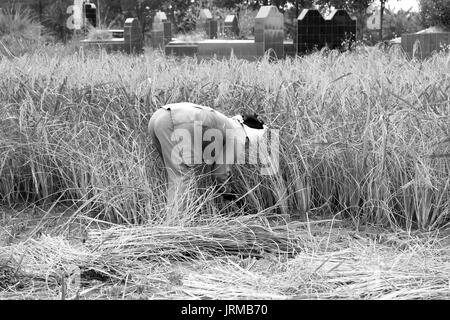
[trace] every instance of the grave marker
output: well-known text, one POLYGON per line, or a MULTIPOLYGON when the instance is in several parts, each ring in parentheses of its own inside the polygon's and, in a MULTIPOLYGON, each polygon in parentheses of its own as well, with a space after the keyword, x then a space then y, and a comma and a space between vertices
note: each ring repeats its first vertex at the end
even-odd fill
POLYGON ((124 25, 124 48, 127 53, 138 53, 143 51, 143 39, 141 26, 138 19, 134 18, 127 18, 124 25))
POLYGON ((297 28, 298 53, 306 53, 315 49, 319 50, 326 46, 332 49, 341 48, 343 41, 347 40, 354 41, 356 40, 356 20, 351 18, 345 10, 334 10, 327 19, 324 19, 318 10, 308 9, 304 9, 298 17, 297 28))
POLYGON ((281 58, 284 56, 284 19, 283 14, 281 14, 275 6, 262 6, 258 12, 255 20, 254 35, 255 33, 256 54, 259 56, 263 56, 269 49, 271 55, 275 55, 276 57, 281 58))
POLYGON ((304 53, 312 50, 316 47, 319 49, 325 45, 325 41, 321 35, 321 28, 325 28, 325 21, 322 16, 318 10, 308 9, 303 9, 298 18, 297 27, 297 35, 298 53, 304 53))
POLYGON ((166 14, 160 11, 155 14, 152 26, 151 39, 152 47, 157 48, 164 48, 164 46, 172 40, 172 25, 168 20, 166 14))
POLYGON ((236 15, 228 15, 225 17, 224 24, 224 31, 225 35, 230 37, 235 36, 239 36, 239 31, 238 20, 236 15))
POLYGON ((349 15, 346 10, 334 10, 326 20, 327 27, 325 33, 325 43, 330 49, 341 48, 343 41, 356 42, 356 19, 352 19, 349 15))
POLYGON ((97 9, 95 5, 96 4, 90 3, 87 1, 84 5, 84 10, 86 22, 93 26, 93 27, 97 27, 97 9))
MULTIPOLYGON (((170 42, 166 47, 166 53, 182 54, 183 52, 187 55, 196 54, 199 58, 214 57, 229 57, 232 51, 237 57, 251 60, 263 56, 267 52, 278 58, 282 58, 287 54, 293 55, 310 51, 316 48, 320 50, 325 46, 332 48, 342 48, 343 40, 355 41, 356 33, 356 20, 350 17, 345 10, 334 10, 325 20, 318 10, 305 10, 296 18, 298 23, 293 32, 294 43, 284 42, 284 17, 275 6, 262 6, 255 19, 254 34, 255 40, 206 40, 189 43, 178 40, 170 42)), ((198 29, 205 25, 205 21, 211 21, 212 16, 209 10, 203 9, 200 15, 198 29)), ((238 25, 234 16, 227 16, 225 20, 225 27, 228 32, 238 25)))
POLYGON ((217 21, 213 19, 213 17, 209 9, 201 9, 199 15, 196 27, 197 31, 201 32, 205 32, 206 34, 207 39, 213 39, 217 38, 217 34, 218 26, 217 21))

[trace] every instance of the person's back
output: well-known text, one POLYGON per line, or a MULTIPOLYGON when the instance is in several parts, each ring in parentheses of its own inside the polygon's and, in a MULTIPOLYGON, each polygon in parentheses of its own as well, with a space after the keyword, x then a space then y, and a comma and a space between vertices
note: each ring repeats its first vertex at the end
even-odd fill
POLYGON ((194 167, 198 165, 207 164, 212 166, 212 172, 218 184, 225 185, 231 174, 231 165, 237 162, 237 157, 245 156, 245 144, 248 137, 241 117, 230 118, 212 108, 190 103, 176 103, 163 106, 153 114, 149 123, 149 130, 155 145, 163 161, 167 171, 168 179, 167 204, 171 208, 186 191, 188 182, 191 177, 194 167))

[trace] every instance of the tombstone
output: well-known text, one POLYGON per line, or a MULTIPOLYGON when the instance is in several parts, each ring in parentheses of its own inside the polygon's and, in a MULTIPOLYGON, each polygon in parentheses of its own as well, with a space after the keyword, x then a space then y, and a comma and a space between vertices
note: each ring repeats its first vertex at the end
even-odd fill
POLYGON ((168 20, 164 12, 159 11, 156 14, 153 21, 151 35, 152 42, 152 47, 157 48, 164 48, 165 45, 171 41, 172 37, 172 25, 168 20))
POLYGON ((297 20, 297 37, 298 53, 305 53, 314 49, 315 48, 321 49, 325 44, 325 37, 322 36, 323 32, 329 32, 326 30, 325 21, 319 11, 314 9, 303 9, 297 20))
POLYGON ((209 9, 201 9, 198 18, 196 27, 197 31, 201 32, 205 32, 208 39, 212 39, 217 38, 217 32, 218 26, 217 21, 213 20, 212 14, 211 13, 209 9))
POLYGON ((254 29, 256 50, 258 56, 263 56, 268 50, 278 58, 282 58, 284 55, 284 19, 283 14, 281 14, 275 6, 262 6, 258 12, 255 19, 255 25, 254 29))
POLYGON ((356 42, 356 19, 352 19, 349 15, 345 10, 334 10, 326 20, 325 35, 325 44, 331 49, 341 48, 344 41, 347 40, 351 42, 356 42))
POLYGON ((143 51, 143 39, 141 26, 138 19, 134 18, 127 18, 124 25, 124 50, 128 53, 139 53, 143 51))
POLYGON ((317 49, 319 50, 326 46, 332 49, 341 48, 342 44, 345 40, 356 41, 356 20, 351 18, 345 10, 334 10, 328 18, 325 20, 318 10, 304 9, 298 17, 297 26, 297 53, 305 53, 317 49))
POLYGON ((233 37, 233 36, 238 37, 239 35, 239 31, 238 20, 236 16, 234 15, 228 15, 225 17, 224 24, 224 32, 226 36, 233 37))
POLYGON ((85 3, 84 5, 84 9, 86 21, 88 23, 94 27, 97 27, 97 9, 94 3, 85 3))

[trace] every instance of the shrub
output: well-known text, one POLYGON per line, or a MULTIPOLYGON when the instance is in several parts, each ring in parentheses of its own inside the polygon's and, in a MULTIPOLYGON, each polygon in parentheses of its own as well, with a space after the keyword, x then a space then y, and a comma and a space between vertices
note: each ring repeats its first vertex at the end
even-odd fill
POLYGON ((11 56, 18 56, 35 49, 40 44, 42 39, 41 36, 42 26, 38 23, 30 10, 19 5, 15 5, 15 6, 0 10, 0 55, 11 56))
POLYGON ((41 33, 42 26, 36 21, 32 13, 28 8, 17 5, 4 9, 0 9, 0 38, 7 36, 13 36, 18 37, 29 40, 39 38, 41 33))

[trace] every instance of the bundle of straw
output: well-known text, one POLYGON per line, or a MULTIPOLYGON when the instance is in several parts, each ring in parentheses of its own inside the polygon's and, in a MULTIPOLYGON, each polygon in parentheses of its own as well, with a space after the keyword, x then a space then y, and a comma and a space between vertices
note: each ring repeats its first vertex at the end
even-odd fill
POLYGON ((121 227, 91 231, 85 244, 73 242, 59 236, 45 236, 0 248, 0 298, 14 297, 77 298, 140 298, 277 299, 291 298, 304 299, 426 299, 449 298, 449 273, 448 237, 439 239, 431 235, 422 239, 412 236, 404 237, 400 234, 384 234, 376 240, 366 236, 357 236, 350 230, 321 226, 323 221, 312 222, 305 229, 305 223, 295 222, 271 227, 261 219, 248 218, 223 221, 195 227, 165 227, 161 226, 121 227), (285 259, 278 254, 295 253, 291 259, 285 259), (390 241, 390 238, 401 240, 402 244, 390 241), (180 262, 190 256, 197 258, 180 262), (236 255, 248 255, 244 259, 236 255), (105 275, 99 280, 97 274, 105 275))
POLYGON ((183 260, 189 257, 197 257, 203 255, 237 255, 257 257, 261 257, 265 254, 294 254, 299 251, 301 247, 298 238, 294 237, 285 226, 270 227, 255 223, 241 223, 237 220, 227 220, 219 225, 209 225, 188 227, 176 226, 156 226, 150 225, 129 227, 119 226, 103 230, 94 230, 89 232, 86 245, 94 252, 100 252, 102 256, 119 258, 123 257, 141 259, 168 259, 183 260))

